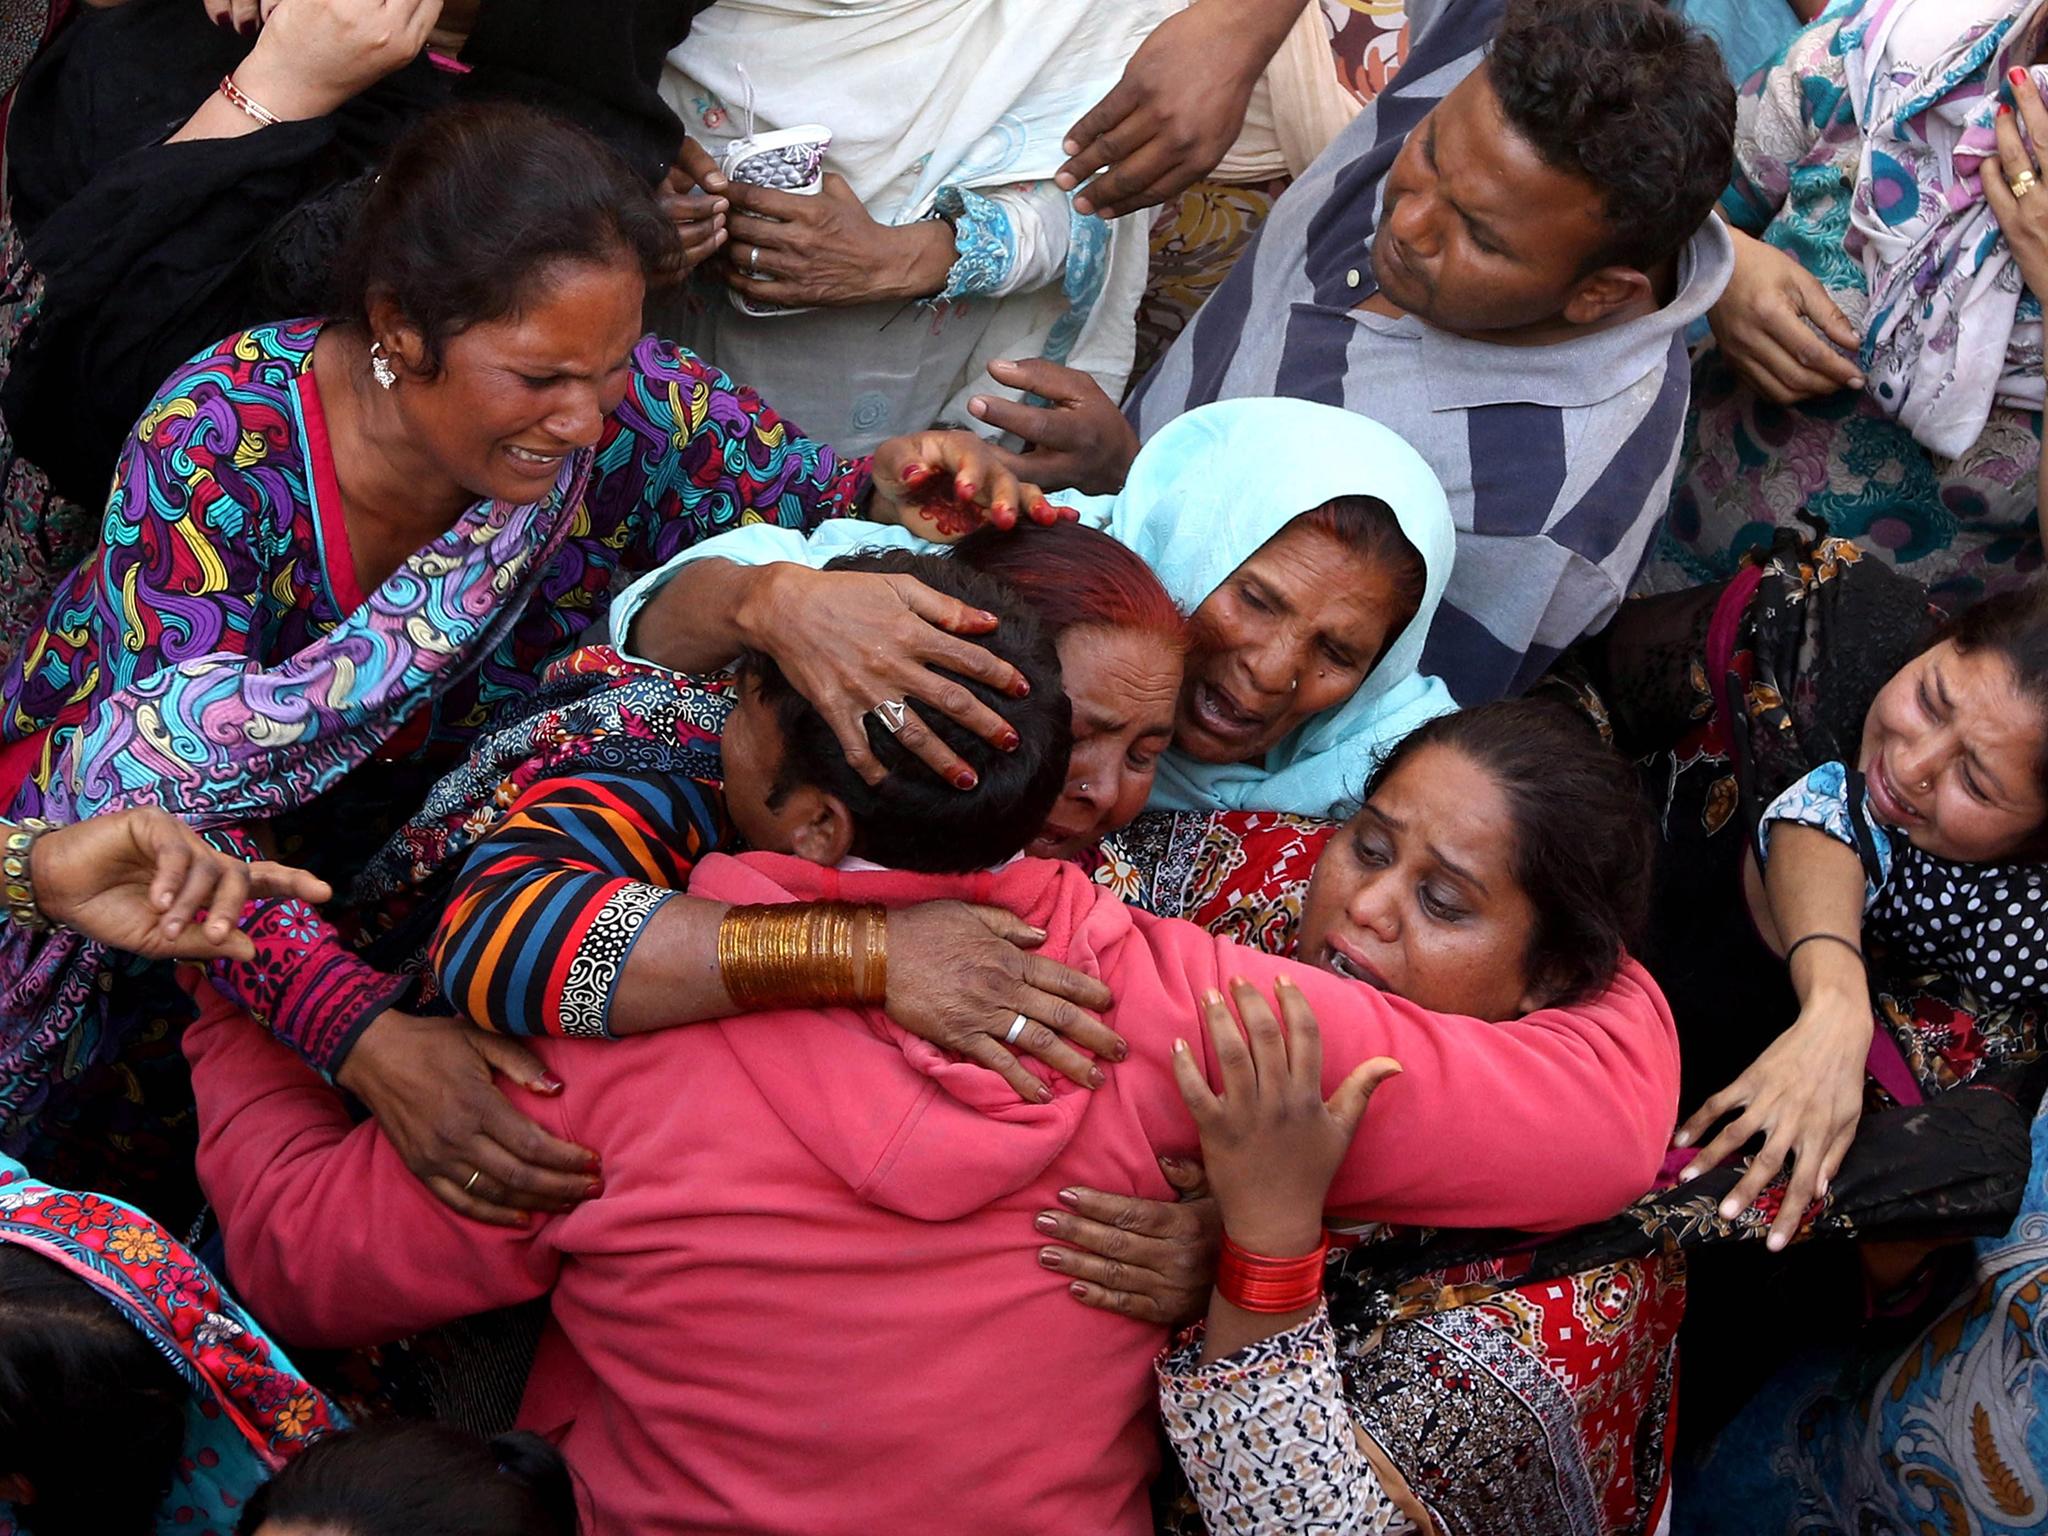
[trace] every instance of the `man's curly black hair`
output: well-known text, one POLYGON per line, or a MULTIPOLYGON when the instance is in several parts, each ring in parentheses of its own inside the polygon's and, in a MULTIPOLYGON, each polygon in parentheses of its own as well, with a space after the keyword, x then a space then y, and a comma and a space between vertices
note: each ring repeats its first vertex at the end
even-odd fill
POLYGON ((1732 172, 1735 96, 1716 43, 1682 21, 1659 0, 1511 0, 1489 55, 1489 79, 1508 122, 1554 167, 1603 187, 1613 240, 1587 270, 1614 264, 1647 271, 1678 251, 1709 215, 1732 172))

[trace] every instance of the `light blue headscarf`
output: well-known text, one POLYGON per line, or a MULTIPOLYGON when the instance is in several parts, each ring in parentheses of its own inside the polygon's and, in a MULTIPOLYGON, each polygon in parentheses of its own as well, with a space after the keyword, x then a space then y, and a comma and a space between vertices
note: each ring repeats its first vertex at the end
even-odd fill
MULTIPOLYGON (((1444 491, 1423 458, 1391 429, 1341 408, 1286 399, 1238 399, 1204 405, 1170 422, 1139 452, 1123 490, 1114 496, 1054 495, 1147 560, 1183 612, 1192 613, 1233 571, 1295 517, 1341 495, 1368 495, 1385 502, 1425 562, 1426 580, 1420 607, 1349 701, 1311 718, 1273 748, 1261 762, 1212 766, 1171 751, 1162 757, 1150 805, 1171 810, 1276 810, 1316 816, 1333 815, 1358 795, 1378 754, 1426 721, 1456 708, 1445 684, 1416 670, 1452 565, 1456 535, 1444 491)), ((610 613, 614 644, 633 660, 632 624, 645 603, 683 564, 716 557, 746 566, 784 560, 820 567, 836 556, 867 548, 943 549, 894 526, 833 519, 809 534, 765 524, 747 525, 692 546, 620 593, 610 613)))
POLYGON ((1418 452, 1389 428, 1342 408, 1287 399, 1236 399, 1204 405, 1170 422, 1139 452, 1123 490, 1113 497, 1057 496, 1147 560, 1183 612, 1192 613, 1245 561, 1295 517, 1341 495, 1373 496, 1386 504, 1425 563, 1425 588, 1417 611, 1349 701, 1313 716, 1270 750, 1261 762, 1207 765, 1172 750, 1161 759, 1150 805, 1171 810, 1274 810, 1330 816, 1357 796, 1378 754, 1426 721, 1457 707, 1443 683, 1416 670, 1452 566, 1456 534, 1442 486, 1418 452))

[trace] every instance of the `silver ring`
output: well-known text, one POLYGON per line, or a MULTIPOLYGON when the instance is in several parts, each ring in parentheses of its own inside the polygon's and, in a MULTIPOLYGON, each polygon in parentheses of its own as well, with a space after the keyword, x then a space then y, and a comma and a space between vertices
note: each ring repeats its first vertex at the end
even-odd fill
POLYGON ((909 717, 906 705, 900 700, 884 700, 877 703, 869 712, 877 717, 884 729, 892 735, 900 735, 909 717))
POLYGON ((1020 1013, 1015 1016, 1004 1037, 1004 1043, 1009 1046, 1016 1045, 1021 1035, 1031 1020, 1024 1014, 1020 1013))
POLYGON ((482 1177, 481 1169, 476 1169, 463 1186, 463 1193, 472 1195, 478 1180, 482 1177))
POLYGON ((759 277, 758 259, 760 254, 760 249, 758 245, 751 247, 748 267, 749 275, 759 277))

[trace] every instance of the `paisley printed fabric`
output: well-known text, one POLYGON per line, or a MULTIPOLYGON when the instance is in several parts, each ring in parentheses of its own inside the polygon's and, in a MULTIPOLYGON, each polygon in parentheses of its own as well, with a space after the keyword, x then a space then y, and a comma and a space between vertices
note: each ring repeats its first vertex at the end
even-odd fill
POLYGON ((2006 1232, 1976 1243, 1974 1273, 1962 1292, 1872 1379, 1868 1361, 1821 1354, 1791 1365, 1717 1440, 1700 1479, 1715 1497, 1689 1502, 1686 1528, 1712 1536, 1850 1531, 1877 1536, 2037 1536, 2048 1533, 2048 1113, 2033 1122, 2032 1166, 2019 1216, 2006 1232))
MULTIPOLYGON (((1331 1273, 1328 1296, 1348 1405, 1384 1448, 1447 1533, 1556 1532, 1579 1536, 1649 1536, 1667 1504, 1677 1328, 1684 1304, 1684 1264, 1657 1221, 1628 1214, 1594 1228, 1535 1241, 1513 1233, 1355 1233, 1331 1273)), ((1274 812, 1150 812, 1104 841, 1091 876, 1127 901, 1271 953, 1294 952, 1305 894, 1317 860, 1341 824, 1274 812)), ((1198 1536, 1204 1524, 1185 1490, 1167 1501, 1161 1532, 1198 1536)))
POLYGON ((1388 1497, 1360 1446, 1348 1413, 1333 1411, 1343 1400, 1337 1345, 1325 1307, 1306 1321, 1214 1362, 1203 1363, 1201 1327, 1157 1361, 1163 1423, 1212 1536, 1403 1536, 1416 1528, 1388 1497))
MULTIPOLYGON (((1986 399, 1988 414, 1970 438, 1931 454, 1898 419, 1899 401, 1875 393, 1910 360, 1899 325, 1915 332, 1917 355, 1947 356, 1955 344, 1954 324, 1919 341, 1920 312, 1905 302, 1895 285, 1928 277, 1927 303, 1937 296, 1933 275, 1903 264, 1874 299, 1853 220, 1880 204, 1894 213, 1922 196, 1918 183, 1882 194, 1862 172, 1867 142, 1849 72, 1857 18, 1882 7, 1840 5, 1793 41, 1782 64, 1750 81, 1739 98, 1736 171, 1720 207, 1731 224, 1788 253, 1814 276, 1865 338, 1862 360, 1873 385, 1783 407, 1772 406, 1741 381, 1711 340, 1699 352, 1671 512, 1641 590, 1668 592, 1733 575, 1744 556, 1764 549, 1803 512, 1914 575, 1949 609, 2021 579, 2041 558, 2034 528, 2040 410, 1986 399)), ((2040 379, 2040 303, 2015 284, 2018 300, 2007 335, 1978 339, 1975 352, 1998 361, 2000 380, 2040 379)), ((1959 35, 1942 0, 1920 0, 1919 8, 1942 23, 1948 43, 1959 35)), ((1998 38, 2029 3, 1996 0, 1998 38)), ((1924 189, 1931 206, 1947 186, 1943 163, 1932 159, 1922 168, 1945 179, 1924 189)), ((1976 84, 1957 83, 1975 107, 1991 68, 1982 58, 1976 84)))
MULTIPOLYGON (((255 854, 241 823, 307 807, 373 758, 430 763, 460 758, 487 726, 526 707, 546 665, 606 612, 617 572, 655 564, 710 531, 766 519, 804 528, 851 511, 867 489, 866 467, 796 433, 751 393, 689 354, 649 336, 634 350, 629 390, 594 450, 567 463, 551 495, 530 508, 481 502, 369 594, 358 589, 311 363, 321 323, 305 319, 257 328, 222 341, 172 376, 124 449, 97 549, 62 588, 0 681, 0 778, 15 786, 13 813, 62 820, 132 804, 162 804, 204 827, 233 852, 255 854)), ((142 970, 72 936, 42 943, 10 926, 0 937, 0 1146, 19 1147, 50 1090, 121 1054, 147 1011, 165 1005, 160 969, 142 970)), ((281 901, 244 914, 258 957, 212 967, 213 981, 325 1071, 408 983, 367 966, 334 928, 305 904, 281 901)))
MULTIPOLYGON (((232 1536, 242 1503, 273 1471, 306 1446, 346 1425, 336 1409, 309 1383, 197 1258, 146 1214, 102 1196, 59 1189, 35 1180, 16 1162, 0 1157, 0 1243, 27 1247, 88 1284, 143 1334, 194 1390, 184 1455, 157 1529, 201 1536, 232 1536)), ((15 1526, 7 1505, 0 1503, 0 1536, 14 1536, 15 1526)))

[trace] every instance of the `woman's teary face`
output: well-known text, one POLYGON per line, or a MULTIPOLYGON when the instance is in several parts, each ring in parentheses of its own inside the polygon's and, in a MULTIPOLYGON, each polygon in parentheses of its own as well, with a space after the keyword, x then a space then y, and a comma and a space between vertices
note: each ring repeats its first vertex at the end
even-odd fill
POLYGON ((1183 668, 1181 655, 1161 637, 1146 632, 1091 625, 1071 627, 1060 637, 1057 648, 1066 689, 1073 708, 1073 745, 1065 787, 1041 834, 1026 851, 1034 857, 1073 857, 1136 818, 1150 796, 1158 757, 1171 742, 1183 668))
POLYGON ((1430 745, 1416 751, 1387 777, 1368 803, 1331 840, 1316 867, 1305 899, 1297 959, 1385 990, 1434 1011, 1495 1021, 1520 1016, 1544 1005, 1527 970, 1537 913, 1513 872, 1514 832, 1505 796, 1490 775, 1457 750, 1430 745))
POLYGON ((2020 690, 2010 664, 1995 652, 1964 652, 1945 641, 1904 666, 1879 693, 1867 714, 1858 762, 1877 818, 1902 831, 1915 846, 1938 857, 1963 862, 1995 861, 2012 855, 2037 832, 2048 814, 2038 774, 2048 722, 2020 690))
POLYGON ((1191 619, 1193 645, 1177 713, 1175 746, 1200 762, 1230 763, 1257 760, 1312 715, 1346 702, 1365 680, 1386 643, 1396 599, 1392 574, 1324 531, 1296 523, 1282 530, 1239 566, 1198 607, 1191 619))
POLYGON ((402 330, 390 349, 402 368, 395 399, 410 435, 469 495, 523 505, 545 498, 571 452, 593 446, 628 388, 631 353, 642 333, 643 282, 635 267, 578 263, 558 265, 538 278, 535 295, 521 313, 468 328, 445 342, 441 373, 423 378, 411 368, 423 359, 416 337, 402 330))

